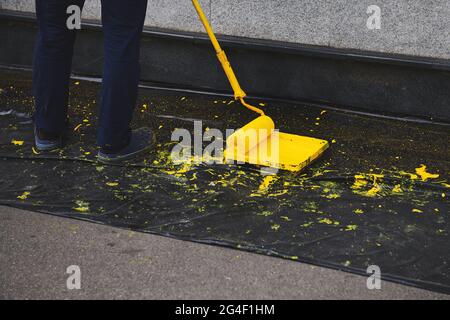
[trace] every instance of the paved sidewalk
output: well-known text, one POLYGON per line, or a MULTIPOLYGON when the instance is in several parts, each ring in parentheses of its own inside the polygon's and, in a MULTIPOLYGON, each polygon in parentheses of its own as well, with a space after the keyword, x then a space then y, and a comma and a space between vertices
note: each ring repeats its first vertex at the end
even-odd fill
POLYGON ((371 291, 366 288, 366 279, 359 276, 285 260, 223 248, 198 244, 124 230, 106 226, 4 207, 0 207, 0 298, 5 299, 448 299, 448 296, 404 286, 383 282, 381 291, 371 291), (66 287, 66 268, 71 265, 80 265, 82 290, 69 291, 66 287))

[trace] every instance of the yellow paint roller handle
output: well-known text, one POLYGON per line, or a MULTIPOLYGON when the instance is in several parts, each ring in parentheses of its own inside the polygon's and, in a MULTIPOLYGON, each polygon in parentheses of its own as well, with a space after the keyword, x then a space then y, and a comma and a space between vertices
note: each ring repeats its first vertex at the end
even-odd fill
POLYGON ((234 92, 234 96, 236 100, 240 100, 243 105, 249 109, 260 114, 260 115, 264 115, 264 112, 258 108, 250 105, 245 102, 244 99, 246 97, 246 93, 242 90, 229 61, 225 53, 222 49, 213 31, 211 26, 198 1, 199 0, 191 0, 206 31, 211 41, 216 52, 218 58, 234 92))

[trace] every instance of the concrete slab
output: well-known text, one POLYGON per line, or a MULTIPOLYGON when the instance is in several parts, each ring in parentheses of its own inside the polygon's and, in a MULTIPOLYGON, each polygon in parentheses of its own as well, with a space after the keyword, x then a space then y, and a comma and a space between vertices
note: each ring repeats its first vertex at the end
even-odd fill
POLYGON ((449 299, 449 296, 390 283, 383 282, 381 290, 369 291, 366 286, 366 278, 341 272, 285 260, 223 248, 192 243, 100 225, 5 207, 0 207, 0 299, 390 299, 449 299), (67 276, 66 268, 71 265, 78 265, 81 269, 81 290, 71 290, 66 287, 67 276))

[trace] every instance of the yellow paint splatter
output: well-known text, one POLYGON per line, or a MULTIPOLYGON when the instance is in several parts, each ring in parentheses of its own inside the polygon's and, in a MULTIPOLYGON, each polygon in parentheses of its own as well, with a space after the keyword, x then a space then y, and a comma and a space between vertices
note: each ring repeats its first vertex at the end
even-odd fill
POLYGON ((76 126, 73 131, 78 131, 78 129, 83 125, 81 124, 80 124, 76 126))
POLYGON ((368 181, 366 180, 364 175, 354 175, 355 181, 352 187, 352 189, 360 189, 365 186, 367 185, 368 181))
POLYGON ((280 225, 279 224, 275 224, 271 226, 271 229, 277 231, 280 229, 280 225))
POLYGON ((330 225, 333 224, 333 221, 327 218, 326 218, 319 220, 319 223, 324 224, 330 225))
POLYGON ((309 227, 314 224, 313 223, 313 222, 310 222, 306 223, 302 225, 300 226, 302 227, 306 227, 304 228, 309 227))
POLYGON ((273 193, 271 193, 267 196, 269 197, 278 197, 288 193, 290 191, 287 189, 285 189, 279 192, 273 193))
POLYGON ((116 187, 120 184, 117 182, 107 182, 106 185, 110 187, 116 187))
POLYGON ((375 184, 372 188, 365 193, 365 195, 369 197, 373 197, 377 196, 380 191, 382 190, 380 186, 377 184, 375 184))
POLYGON ((429 179, 435 179, 439 177, 439 174, 432 174, 427 172, 426 170, 427 166, 422 164, 421 167, 415 169, 417 175, 419 175, 424 182, 428 180, 429 179))
POLYGON ((333 194, 329 194, 324 197, 330 199, 335 199, 340 198, 340 195, 336 193, 331 193, 333 194))
POLYGON ((11 144, 18 146, 22 146, 24 143, 25 142, 21 140, 17 140, 13 139, 11 142, 11 144))
POLYGON ((85 213, 89 211, 89 203, 81 200, 78 200, 75 202, 77 206, 72 209, 81 213, 85 213))
POLYGON ((284 216, 279 217, 284 220, 289 222, 293 220, 289 218, 290 217, 284 216))
POLYGON ((400 184, 399 184, 395 185, 395 186, 392 191, 394 193, 402 193, 403 191, 400 184))
POLYGON ((271 184, 277 180, 277 177, 273 175, 269 175, 264 178, 258 189, 258 192, 263 193, 268 191, 270 185, 271 184))
POLYGON ((297 256, 293 256, 289 259, 296 261, 300 258, 297 256))
POLYGON ((416 174, 410 173, 403 171, 399 171, 399 174, 402 175, 409 176, 411 180, 417 180, 418 178, 418 176, 416 174))
POLYGON ((26 200, 30 194, 30 192, 26 191, 21 194, 23 195, 17 196, 17 199, 24 200, 26 200))
POLYGON ((258 216, 262 216, 267 217, 272 215, 274 214, 270 211, 264 211, 262 212, 257 214, 258 216))
POLYGON ((355 190, 354 192, 363 196, 370 197, 374 197, 378 195, 382 190, 381 186, 378 184, 378 180, 384 178, 384 175, 378 174, 368 174, 367 176, 365 175, 354 175, 355 181, 351 188, 355 190), (360 190, 368 184, 368 177, 373 183, 373 187, 367 191, 362 191, 360 190))
POLYGON ((357 225, 347 225, 345 231, 355 231, 357 229, 357 225))
POLYGON ((364 213, 364 210, 360 209, 356 209, 355 208, 354 213, 359 215, 364 213))
POLYGON ((415 213, 423 213, 423 211, 419 209, 414 208, 413 210, 412 208, 412 212, 415 213))

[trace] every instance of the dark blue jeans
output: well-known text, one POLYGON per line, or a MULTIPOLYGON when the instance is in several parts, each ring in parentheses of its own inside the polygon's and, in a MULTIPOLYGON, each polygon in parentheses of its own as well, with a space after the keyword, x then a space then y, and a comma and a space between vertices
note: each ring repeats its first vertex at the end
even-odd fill
MULTIPOLYGON (((104 44, 105 60, 104 64, 98 139, 99 146, 108 149, 120 148, 128 143, 130 135, 130 125, 137 98, 138 85, 140 74, 139 58, 140 52, 140 40, 146 13, 147 0, 102 0, 102 20, 104 36, 104 44)), ((50 133, 61 133, 65 130, 69 95, 69 84, 76 31, 67 29, 66 21, 69 16, 66 12, 69 5, 77 5, 82 8, 85 0, 36 0, 36 9, 38 28, 37 42, 34 55, 33 86, 36 104, 35 117, 35 123, 37 128, 50 133)))

